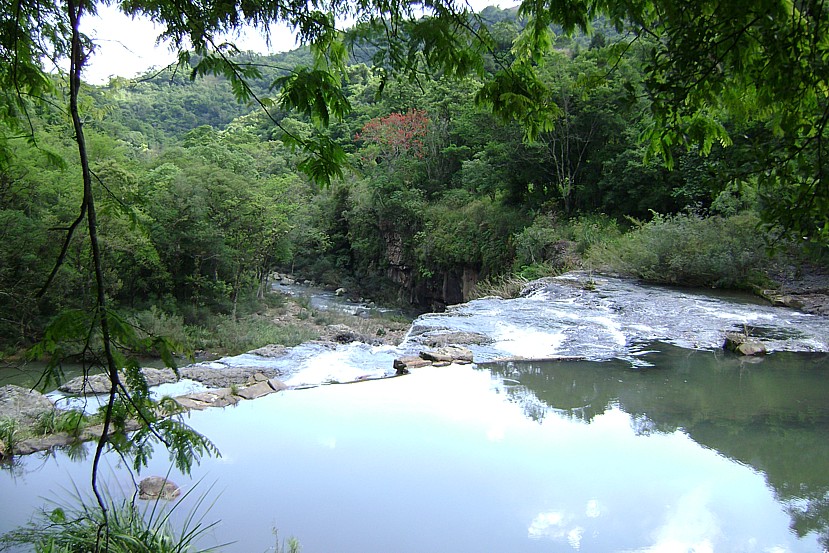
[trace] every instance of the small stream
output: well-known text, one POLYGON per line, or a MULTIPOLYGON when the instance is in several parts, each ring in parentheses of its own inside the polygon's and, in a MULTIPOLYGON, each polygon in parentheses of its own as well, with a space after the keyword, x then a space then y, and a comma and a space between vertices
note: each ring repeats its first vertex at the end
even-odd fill
MULTIPOLYGON (((307 343, 275 359, 248 354, 214 361, 216 371, 225 366, 276 366, 293 389, 228 408, 191 413, 187 422, 215 441, 223 457, 203 460, 191 475, 171 474, 185 489, 202 486, 216 503, 205 518, 222 522, 206 536, 204 545, 233 541, 226 552, 274 551, 273 531, 300 539, 304 553, 543 551, 637 552, 678 551, 826 552, 829 540, 829 320, 762 304, 749 297, 645 286, 627 280, 573 275, 536 282, 518 300, 483 299, 417 318, 400 347, 307 343), (392 375, 393 358, 446 341, 460 341, 474 352, 476 365, 419 368, 404 377, 377 379, 346 386, 325 385, 392 375), (772 354, 758 359, 741 358, 721 350, 723 335, 730 331, 746 332, 762 340, 772 354)), ((0 531, 22 524, 45 499, 66 498, 73 482, 82 489, 89 477, 88 453, 58 451, 20 458, 0 474, 0 512, 0 531)), ((132 478, 117 458, 108 457, 108 486, 119 494, 132 490, 132 478)), ((170 469, 167 453, 158 451, 145 474, 164 474, 170 469)), ((193 494, 184 506, 196 508, 193 494)))

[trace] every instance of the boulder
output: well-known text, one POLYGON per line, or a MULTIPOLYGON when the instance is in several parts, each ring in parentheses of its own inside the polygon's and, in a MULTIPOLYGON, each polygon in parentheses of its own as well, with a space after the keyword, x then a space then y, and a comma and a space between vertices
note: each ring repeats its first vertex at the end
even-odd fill
POLYGON ((341 344, 345 344, 353 342, 359 342, 370 343, 371 339, 368 337, 360 334, 344 324, 327 325, 323 338, 327 340, 341 344))
POLYGON ((408 374, 412 368, 413 369, 431 365, 432 362, 422 358, 419 356, 404 356, 394 360, 393 366, 397 374, 408 374))
POLYGON ((22 425, 31 425, 42 413, 51 411, 55 409, 54 405, 48 398, 36 391, 26 388, 14 385, 5 385, 0 388, 0 418, 8 417, 17 421, 22 425))
POLYGON ((260 372, 257 372, 247 378, 246 385, 251 385, 269 380, 269 377, 260 372))
POLYGON ((86 376, 80 376, 72 379, 59 386, 59 390, 64 393, 73 395, 96 394, 104 394, 109 392, 111 385, 108 375, 104 374, 93 374, 86 376))
POLYGON ((763 343, 745 334, 731 332, 726 334, 725 340, 723 346, 724 349, 731 351, 740 355, 749 356, 762 355, 766 353, 766 348, 763 343))
POLYGON ((153 476, 142 479, 139 485, 139 491, 138 498, 142 500, 156 500, 154 499, 171 500, 177 498, 181 493, 180 488, 173 482, 163 477, 157 476, 153 476))
POLYGON ((473 360, 473 354, 470 349, 459 346, 454 346, 450 345, 430 350, 425 350, 420 353, 421 358, 434 362, 460 362, 471 363, 473 360))
POLYGON ((276 392, 284 390, 290 388, 286 384, 279 380, 274 378, 268 380, 269 386, 276 392))

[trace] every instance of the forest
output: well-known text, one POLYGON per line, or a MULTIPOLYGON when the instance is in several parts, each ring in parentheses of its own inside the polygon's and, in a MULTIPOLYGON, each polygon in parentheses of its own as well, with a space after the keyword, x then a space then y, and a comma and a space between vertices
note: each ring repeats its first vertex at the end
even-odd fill
MULTIPOLYGON (((106 298, 142 329, 175 333, 192 348, 206 347, 207 337, 264 309, 270 274, 279 270, 386 302, 439 310, 515 278, 535 278, 574 269, 631 275, 648 281, 697 286, 752 289, 770 288, 769 271, 824 261, 821 227, 805 241, 796 236, 819 224, 819 217, 795 224, 779 216, 785 189, 766 176, 782 141, 767 122, 722 109, 715 117, 730 139, 711 133, 698 144, 662 142, 657 154, 650 142, 656 114, 648 43, 632 40, 604 17, 591 22, 591 34, 552 26, 552 44, 534 63, 553 119, 531 132, 520 117, 502 117, 487 104, 486 93, 493 81, 472 74, 461 78, 440 72, 396 76, 375 63, 379 50, 367 43, 349 50, 342 81, 343 117, 328 120, 321 137, 339 146, 343 170, 329 181, 311 178, 301 144, 319 134, 317 112, 289 109, 270 100, 299 67, 314 66, 314 53, 307 47, 270 57, 238 52, 232 62, 258 70, 247 79, 247 102, 239 102, 238 83, 220 74, 202 74, 196 52, 185 64, 138 76, 113 78, 106 86, 81 85, 85 137, 96 196, 106 298)), ((6 122, 0 172, 0 351, 12 355, 40 340, 57 314, 94 305, 90 244, 80 236, 63 244, 83 202, 74 131, 65 109, 66 83, 54 74, 52 99, 27 103, 28 140, 17 139, 6 122), (43 289, 59 258, 60 267, 43 289)), ((517 11, 489 7, 480 13, 495 42, 484 58, 484 75, 496 75, 499 60, 513 58, 527 19, 517 11)))

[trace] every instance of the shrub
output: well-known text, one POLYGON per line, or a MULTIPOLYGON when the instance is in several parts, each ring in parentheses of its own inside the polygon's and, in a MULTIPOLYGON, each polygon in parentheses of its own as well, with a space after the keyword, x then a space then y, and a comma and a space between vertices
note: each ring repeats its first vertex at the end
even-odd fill
POLYGON ((765 241, 759 230, 759 218, 750 211, 727 217, 716 216, 707 218, 691 213, 669 216, 655 214, 650 222, 642 224, 612 244, 608 243, 592 248, 589 254, 590 259, 605 270, 632 275, 651 282, 697 286, 732 288, 749 288, 758 283, 763 270, 768 264, 765 241))
POLYGON ((232 354, 248 351, 269 344, 282 344, 290 347, 319 337, 318 332, 301 325, 276 325, 267 318, 256 316, 235 320, 227 316, 218 317, 218 322, 212 344, 208 344, 209 349, 219 350, 232 354))
POLYGON ((514 235, 516 255, 514 266, 521 268, 520 272, 528 278, 539 278, 532 275, 533 267, 547 266, 548 270, 546 274, 536 271, 540 277, 562 272, 582 266, 584 254, 591 248, 600 244, 615 240, 620 236, 620 230, 615 220, 602 214, 596 215, 584 215, 567 220, 559 220, 552 212, 536 216, 531 225, 514 235), (530 274, 525 270, 530 268, 530 274))

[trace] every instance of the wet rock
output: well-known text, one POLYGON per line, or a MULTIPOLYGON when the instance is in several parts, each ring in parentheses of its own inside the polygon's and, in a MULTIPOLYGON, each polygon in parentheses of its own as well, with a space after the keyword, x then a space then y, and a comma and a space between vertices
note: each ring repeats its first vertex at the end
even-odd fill
POLYGON ((766 348, 764 344, 744 334, 736 333, 727 333, 723 347, 725 349, 741 355, 748 356, 762 355, 766 353, 766 348))
POLYGON ((230 387, 215 390, 184 395, 174 399, 184 408, 189 409, 202 410, 209 407, 224 407, 238 403, 240 398, 232 394, 230 387))
POLYGON ((180 488, 173 482, 163 477, 156 476, 152 476, 143 479, 139 484, 139 491, 138 498, 142 500, 156 500, 154 499, 171 500, 177 498, 181 492, 180 488))
POLYGON ((407 374, 413 369, 432 365, 432 362, 422 358, 419 356, 404 356, 394 360, 393 367, 398 375, 407 374))
POLYGON ((247 387, 239 389, 236 393, 236 395, 244 399, 249 400, 256 399, 275 392, 266 380, 247 387))
POLYGON ((22 425, 31 425, 43 413, 55 410, 54 404, 47 398, 38 392, 29 389, 14 385, 5 385, 0 388, 0 418, 8 417, 17 421, 22 425))
POLYGON ((450 363, 457 362, 462 362, 471 363, 473 360, 473 354, 470 349, 459 346, 452 346, 450 345, 431 350, 422 351, 419 356, 425 359, 434 362, 446 362, 450 363))
POLYGON ((249 353, 263 357, 274 358, 284 356, 287 352, 287 347, 283 345, 279 344, 270 344, 254 350, 250 351, 249 353))
POLYGON ((472 332, 456 331, 458 332, 426 333, 418 340, 422 343, 430 347, 441 347, 449 345, 484 345, 492 343, 493 339, 483 334, 472 332))
POLYGON ((227 387, 233 384, 243 384, 255 374, 260 373, 264 375, 267 379, 279 376, 279 371, 275 370, 268 370, 261 367, 233 367, 222 365, 216 368, 211 366, 203 365, 193 365, 193 366, 182 368, 180 372, 182 378, 186 378, 194 380, 211 387, 227 387))
POLYGON ((274 378, 267 381, 269 385, 276 392, 288 389, 288 386, 280 380, 274 378))
MULTIPOLYGON (((59 387, 59 390, 64 393, 73 395, 96 394, 101 394, 108 393, 111 385, 108 374, 100 373, 87 376, 88 377, 81 376, 70 380, 59 387)), ((150 387, 157 386, 166 383, 176 382, 177 378, 173 370, 171 369, 142 368, 141 371, 150 387)), ((122 382, 127 383, 123 373, 119 374, 122 382)))

